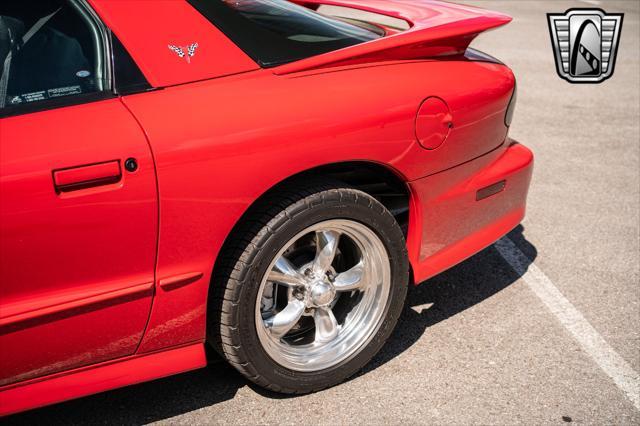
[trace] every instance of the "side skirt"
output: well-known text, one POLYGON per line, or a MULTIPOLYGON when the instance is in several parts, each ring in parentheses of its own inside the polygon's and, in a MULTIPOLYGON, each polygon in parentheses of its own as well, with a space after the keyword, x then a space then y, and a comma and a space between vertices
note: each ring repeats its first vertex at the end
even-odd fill
POLYGON ((0 390, 0 416, 3 416, 60 402, 133 384, 156 379, 200 368, 206 366, 204 343, 198 343, 154 353, 128 357, 28 381, 28 382, 8 386, 0 390))

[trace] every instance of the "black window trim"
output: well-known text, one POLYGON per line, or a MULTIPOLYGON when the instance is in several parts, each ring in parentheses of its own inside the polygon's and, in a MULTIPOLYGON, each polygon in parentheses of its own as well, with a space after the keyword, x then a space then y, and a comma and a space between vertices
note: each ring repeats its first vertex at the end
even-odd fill
MULTIPOLYGON (((119 97, 121 95, 143 92, 154 89, 144 78, 145 84, 137 86, 133 89, 117 90, 117 77, 115 73, 112 39, 113 35, 111 31, 102 21, 86 0, 66 0, 80 13, 90 20, 94 27, 99 33, 101 58, 104 88, 100 91, 75 95, 16 105, 6 106, 0 109, 0 118, 23 115, 65 107, 80 105, 119 97)), ((143 78, 145 76, 140 72, 143 78)))
POLYGON ((109 29, 107 29, 109 35, 108 44, 109 42, 110 60, 112 70, 111 74, 112 90, 115 95, 120 96, 128 95, 150 91, 158 89, 151 86, 135 61, 115 34, 109 29), (130 67, 125 74, 124 68, 130 67))

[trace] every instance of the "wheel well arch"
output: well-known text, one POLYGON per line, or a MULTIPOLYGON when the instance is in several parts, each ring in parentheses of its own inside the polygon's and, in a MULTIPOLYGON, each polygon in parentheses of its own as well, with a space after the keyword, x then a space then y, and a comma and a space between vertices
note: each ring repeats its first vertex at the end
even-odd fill
MULTIPOLYGON (((362 191, 376 199, 390 211, 399 225, 406 240, 408 235, 411 200, 411 193, 407 181, 396 171, 389 167, 379 163, 364 161, 350 161, 324 165, 303 171, 288 177, 273 185, 254 200, 236 222, 231 230, 227 235, 215 259, 209 286, 207 305, 207 339, 218 339, 223 338, 210 327, 218 321, 208 316, 213 312, 222 312, 216 310, 216 306, 223 300, 219 297, 213 297, 219 284, 215 280, 222 275, 225 267, 225 257, 230 255, 229 250, 246 229, 246 225, 251 224, 251 218, 256 210, 264 207, 273 194, 291 185, 311 179, 315 181, 326 179, 330 182, 335 181, 343 182, 349 186, 362 191)), ((413 267, 409 261, 409 282, 413 283, 413 267)))
POLYGON ((324 179, 342 182, 354 188, 362 191, 375 198, 390 211, 400 226, 406 239, 408 228, 411 193, 405 179, 396 171, 389 167, 379 163, 368 161, 349 161, 322 165, 294 174, 273 185, 260 195, 257 199, 253 201, 236 223, 225 239, 225 244, 238 230, 239 226, 251 216, 253 209, 260 205, 273 194, 286 187, 300 181, 305 181, 309 179, 319 180, 324 179))
POLYGON ((406 239, 408 235, 411 193, 406 180, 396 171, 389 167, 379 163, 367 161, 349 161, 347 162, 333 163, 315 167, 292 175, 273 185, 252 202, 235 224, 226 237, 215 259, 211 280, 212 284, 221 259, 225 254, 228 245, 242 229, 242 225, 248 221, 256 208, 260 207, 271 195, 296 182, 311 179, 324 179, 343 182, 348 185, 364 192, 375 198, 389 210, 399 224, 406 239))

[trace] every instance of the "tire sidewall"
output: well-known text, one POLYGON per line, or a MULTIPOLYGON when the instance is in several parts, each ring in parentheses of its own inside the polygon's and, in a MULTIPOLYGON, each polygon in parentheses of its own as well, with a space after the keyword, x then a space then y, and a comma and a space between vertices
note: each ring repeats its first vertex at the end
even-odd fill
MULTIPOLYGON (((295 214, 278 215, 267 226, 269 232, 261 232, 254 240, 255 247, 260 247, 249 269, 241 289, 237 321, 241 344, 251 357, 252 364, 268 381, 277 383, 282 387, 310 391, 326 387, 343 380, 361 369, 380 349, 392 332, 404 305, 408 283, 409 271, 404 238, 400 229, 393 217, 380 203, 363 193, 352 202, 326 200, 310 207, 305 203, 301 203, 306 207, 301 209, 295 214), (365 345, 351 356, 336 365, 320 371, 310 372, 295 371, 284 367, 273 360, 264 350, 258 336, 255 323, 255 313, 258 294, 262 280, 276 255, 294 236, 313 225, 332 219, 343 219, 358 222, 368 227, 380 238, 387 252, 390 264, 391 280, 390 291, 383 314, 376 329, 365 345)), ((290 207, 293 212, 300 207, 297 203, 290 207)))

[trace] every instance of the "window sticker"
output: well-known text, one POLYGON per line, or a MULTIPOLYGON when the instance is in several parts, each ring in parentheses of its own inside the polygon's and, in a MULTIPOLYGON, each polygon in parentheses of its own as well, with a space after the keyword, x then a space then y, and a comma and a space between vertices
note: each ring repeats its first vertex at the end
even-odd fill
POLYGON ((36 91, 38 92, 33 92, 20 95, 19 95, 25 103, 26 102, 31 102, 45 100, 48 98, 46 91, 36 91))
POLYGON ((81 94, 82 90, 78 84, 73 86, 68 86, 45 90, 10 96, 9 101, 10 105, 15 105, 23 103, 27 103, 39 101, 72 95, 81 94))
POLYGON ((50 98, 72 95, 77 94, 81 94, 83 89, 78 85, 73 86, 69 86, 51 89, 47 91, 50 98))

